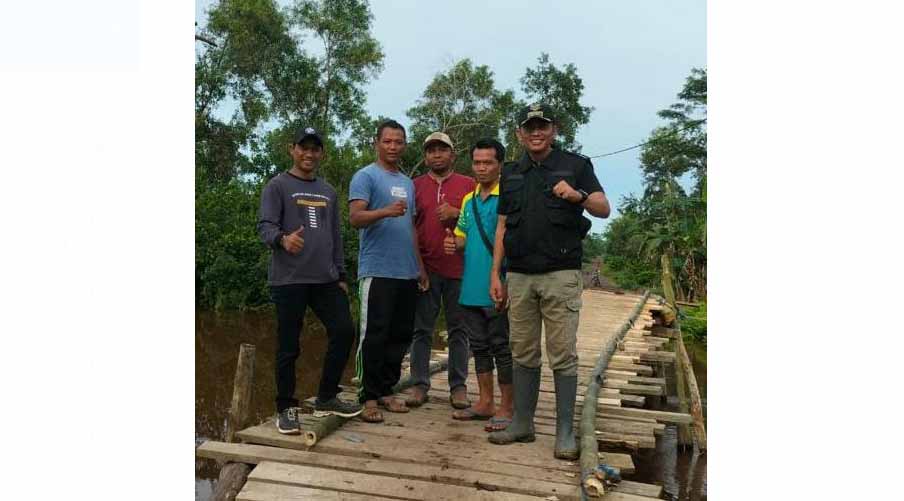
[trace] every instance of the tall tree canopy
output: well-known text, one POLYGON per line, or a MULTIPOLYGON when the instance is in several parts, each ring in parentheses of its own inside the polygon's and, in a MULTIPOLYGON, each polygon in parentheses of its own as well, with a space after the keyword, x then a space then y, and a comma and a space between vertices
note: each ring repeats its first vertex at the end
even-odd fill
POLYGON ((580 100, 583 94, 584 84, 577 72, 577 68, 571 63, 567 64, 561 69, 557 68, 550 60, 548 54, 542 53, 538 59, 536 68, 527 68, 524 75, 521 79, 522 89, 528 98, 528 102, 542 101, 553 107, 560 114, 558 127, 559 133, 558 141, 563 149, 580 152, 582 146, 575 140, 578 129, 589 122, 593 107, 581 105, 580 100))
MULTIPOLYGON (((345 198, 351 172, 372 159, 372 149, 359 147, 358 135, 367 122, 365 86, 382 71, 383 52, 370 31, 373 18, 366 0, 299 0, 283 8, 274 0, 223 0, 211 6, 204 31, 196 34, 196 286, 198 306, 229 308, 265 303, 268 250, 258 241, 255 229, 259 193, 264 183, 276 173, 290 168, 291 161, 287 151, 293 133, 301 126, 318 126, 327 136, 327 153, 320 172, 339 192, 340 200, 345 198)), ((355 271, 357 232, 342 226, 349 269, 355 271)))
MULTIPOLYGON (((449 135, 455 145, 456 160, 455 169, 461 172, 470 173, 470 159, 466 157, 470 147, 481 137, 498 137, 510 120, 518 103, 511 90, 501 91, 495 88, 493 73, 487 65, 475 66, 470 59, 463 59, 454 64, 449 70, 436 75, 417 102, 407 113, 412 122, 410 136, 413 145, 420 146, 426 136, 435 131, 442 131, 449 135)), ((420 158, 420 148, 413 148, 420 158)))
POLYGON ((653 131, 640 156, 644 191, 640 198, 629 196, 619 205, 619 216, 609 224, 604 234, 604 250, 606 267, 613 279, 623 287, 658 287, 660 277, 660 257, 666 256, 677 282, 676 291, 680 298, 706 298, 706 69, 693 69, 678 97, 680 101, 657 114, 668 122, 653 131), (693 187, 688 193, 678 181, 689 172, 693 177, 693 187))
MULTIPOLYGON (((472 144, 481 137, 496 137, 507 147, 507 160, 519 158, 523 150, 515 135, 517 113, 530 102, 543 101, 554 107, 559 115, 559 147, 579 152, 581 146, 574 140, 578 129, 588 123, 592 108, 581 104, 584 85, 573 64, 566 64, 563 69, 557 68, 545 53, 538 58, 537 67, 527 69, 519 81, 525 98, 518 98, 513 90, 497 88, 492 70, 487 65, 476 65, 468 58, 456 62, 447 70, 437 74, 414 105, 406 113, 412 122, 410 138, 416 146, 432 131, 446 132, 456 145, 456 170, 468 173, 470 164, 466 154, 472 144)), ((420 148, 413 148, 406 156, 409 164, 419 168, 420 148)))

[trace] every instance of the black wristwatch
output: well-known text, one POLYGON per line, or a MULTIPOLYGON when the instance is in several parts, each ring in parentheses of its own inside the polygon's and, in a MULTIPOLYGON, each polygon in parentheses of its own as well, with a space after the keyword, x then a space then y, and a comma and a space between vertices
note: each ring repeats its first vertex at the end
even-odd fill
POLYGON ((578 192, 581 196, 581 200, 577 204, 582 204, 588 199, 589 195, 585 190, 579 188, 578 192))

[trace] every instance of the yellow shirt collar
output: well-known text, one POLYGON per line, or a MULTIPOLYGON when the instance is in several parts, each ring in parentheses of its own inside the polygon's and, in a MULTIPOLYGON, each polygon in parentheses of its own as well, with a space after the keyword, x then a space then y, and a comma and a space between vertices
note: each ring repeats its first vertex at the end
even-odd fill
MULTIPOLYGON (((497 179, 497 182, 493 189, 491 190, 490 195, 494 195, 498 196, 499 194, 499 184, 500 184, 497 179)), ((479 197, 480 191, 480 184, 478 183, 473 194, 475 197, 479 197)))

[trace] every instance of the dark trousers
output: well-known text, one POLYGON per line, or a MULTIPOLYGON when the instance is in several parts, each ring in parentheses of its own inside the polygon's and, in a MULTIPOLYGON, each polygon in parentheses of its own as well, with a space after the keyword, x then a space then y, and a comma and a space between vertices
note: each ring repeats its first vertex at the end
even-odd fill
POLYGON ((494 366, 498 371, 497 376, 499 384, 512 384, 512 356, 509 344, 509 324, 506 312, 498 312, 492 307, 462 306, 464 324, 469 336, 470 345, 475 361, 475 373, 480 374, 494 371, 494 366))
POLYGON ((361 383, 359 398, 362 403, 368 400, 373 400, 393 394, 392 387, 399 381, 401 374, 401 364, 411 342, 417 293, 417 281, 376 277, 365 277, 360 280, 361 319, 360 338, 356 360, 357 375, 361 383))
POLYGON ((278 342, 276 358, 277 411, 281 412, 287 408, 298 406, 298 401, 295 397, 296 381, 295 363, 300 354, 300 336, 307 307, 309 306, 324 325, 328 338, 328 344, 324 360, 317 398, 324 402, 336 396, 339 391, 338 385, 347 362, 351 347, 354 341, 354 325, 350 315, 348 297, 336 282, 323 284, 295 284, 271 287, 271 297, 276 306, 278 327, 278 342))
POLYGON ((411 346, 411 371, 414 384, 430 389, 429 363, 435 326, 441 303, 444 307, 448 337, 449 356, 448 363, 448 382, 450 391, 466 385, 468 369, 469 345, 467 333, 462 324, 461 307, 458 303, 462 280, 443 277, 434 273, 429 273, 430 287, 427 291, 418 293, 413 340, 411 346))

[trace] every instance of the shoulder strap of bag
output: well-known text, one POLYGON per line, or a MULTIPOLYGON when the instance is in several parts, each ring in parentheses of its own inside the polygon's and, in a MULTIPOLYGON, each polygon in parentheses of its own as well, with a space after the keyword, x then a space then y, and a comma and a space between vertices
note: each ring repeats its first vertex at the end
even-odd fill
POLYGON ((471 199, 472 205, 472 212, 479 232, 481 237, 491 256, 493 255, 494 248, 489 239, 482 224, 480 216, 478 210, 476 198, 480 195, 475 194, 471 199))

